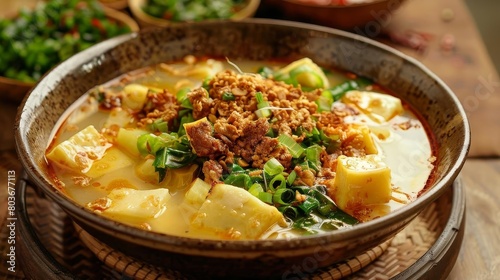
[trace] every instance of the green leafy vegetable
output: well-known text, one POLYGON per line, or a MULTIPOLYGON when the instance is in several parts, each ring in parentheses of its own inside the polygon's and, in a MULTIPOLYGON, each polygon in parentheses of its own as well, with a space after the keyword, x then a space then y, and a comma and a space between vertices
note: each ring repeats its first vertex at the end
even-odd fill
POLYGON ((168 168, 180 168, 191 164, 196 159, 196 155, 192 151, 186 136, 180 136, 175 133, 161 133, 160 135, 150 134, 144 134, 138 137, 137 147, 141 155, 145 156, 149 154, 156 156, 153 164, 155 171, 159 173, 159 182, 163 181, 168 168))
POLYGON ((351 90, 356 90, 363 89, 372 84, 374 83, 370 80, 366 78, 362 77, 358 77, 358 78, 354 80, 350 80, 343 83, 332 88, 324 90, 322 95, 322 97, 324 93, 325 95, 330 94, 333 98, 334 101, 337 101, 341 99, 345 94, 347 92, 351 90))
POLYGON ((304 148, 299 145, 293 138, 285 134, 282 134, 278 136, 278 141, 287 148, 290 153, 292 157, 297 158, 301 156, 304 151, 304 148))
POLYGON ((12 19, 0 19, 0 67, 0 75, 25 82, 35 82, 46 72, 60 62, 102 40, 132 31, 129 27, 121 25, 107 18, 100 4, 95 0, 84 1, 70 0, 51 0, 46 2, 41 2, 32 10, 24 9, 20 10, 18 16, 12 19))
POLYGON ((229 18, 237 11, 244 7, 245 1, 241 0, 190 0, 172 1, 148 0, 142 8, 144 12, 154 17, 175 21, 198 21, 208 19, 225 19, 229 18))

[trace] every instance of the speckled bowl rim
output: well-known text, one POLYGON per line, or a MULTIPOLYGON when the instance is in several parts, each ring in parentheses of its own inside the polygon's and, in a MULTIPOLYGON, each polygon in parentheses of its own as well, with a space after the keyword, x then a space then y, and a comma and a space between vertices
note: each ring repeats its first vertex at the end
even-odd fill
POLYGON ((124 35, 102 42, 72 57, 59 65, 43 77, 24 99, 19 109, 16 120, 15 129, 16 150, 21 162, 30 178, 46 195, 59 204, 69 213, 73 212, 85 216, 85 222, 97 225, 107 233, 119 238, 125 237, 130 238, 142 245, 151 246, 164 244, 174 248, 180 246, 179 253, 188 250, 200 255, 210 255, 211 250, 230 252, 249 251, 257 253, 271 250, 279 250, 291 252, 297 248, 320 246, 334 242, 345 240, 352 240, 365 236, 371 232, 400 223, 404 223, 405 217, 415 216, 429 204, 443 194, 446 188, 451 186, 464 164, 470 147, 470 129, 465 112, 457 97, 444 82, 417 60, 383 44, 370 39, 343 31, 311 24, 267 19, 250 19, 241 23, 276 25, 309 29, 334 34, 341 37, 347 37, 384 50, 408 62, 433 79, 451 98, 461 117, 464 130, 464 141, 457 159, 450 167, 448 172, 428 190, 416 200, 409 204, 380 218, 348 228, 328 233, 285 240, 251 240, 227 241, 189 238, 146 231, 105 218, 88 210, 69 199, 62 193, 53 187, 50 182, 43 180, 38 165, 30 160, 28 155, 27 136, 22 134, 24 125, 23 118, 27 113, 25 105, 28 101, 41 103, 42 100, 30 100, 31 92, 39 90, 49 89, 63 79, 64 75, 81 65, 121 44, 140 36, 140 33, 124 35))

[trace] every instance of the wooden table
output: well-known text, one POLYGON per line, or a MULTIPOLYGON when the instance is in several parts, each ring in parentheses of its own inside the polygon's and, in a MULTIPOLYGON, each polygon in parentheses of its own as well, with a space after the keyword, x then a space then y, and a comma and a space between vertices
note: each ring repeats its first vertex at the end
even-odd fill
POLYGON ((395 14, 387 29, 396 31, 413 30, 430 34, 432 38, 424 53, 389 43, 400 50, 418 59, 446 82, 462 101, 472 127, 472 139, 471 156, 466 162, 461 174, 466 194, 466 219, 465 232, 462 247, 454 267, 447 279, 500 279, 500 222, 498 218, 500 209, 500 158, 491 155, 499 155, 500 140, 498 124, 500 120, 499 87, 492 88, 490 93, 496 95, 497 99, 489 98, 481 99, 476 90, 483 84, 485 77, 497 83, 500 79, 486 51, 476 27, 463 1, 459 0, 424 0, 420 1, 411 1, 395 14), (446 51, 442 46, 446 36, 454 38, 456 45, 452 52, 446 51), (454 13, 453 21, 445 21, 445 13, 454 13), (491 143, 496 143, 497 148, 486 150, 486 146, 491 147, 491 143), (493 124, 498 129, 490 131, 493 124), (495 104, 486 104, 491 101, 495 104))
MULTIPOLYGON (((444 80, 457 94, 470 101, 475 95, 467 95, 479 84, 478 77, 484 77, 496 82, 500 80, 487 54, 484 46, 464 3, 460 0, 422 0, 420 1, 410 1, 392 16, 386 30, 393 32, 403 32, 409 30, 430 34, 431 38, 425 51, 421 52, 398 44, 390 40, 377 38, 418 59, 444 80), (443 38, 450 35, 454 38, 458 51, 443 53, 443 38), (443 20, 443 14, 451 11, 454 15, 454 19, 448 22, 443 20)), ((448 278, 453 279, 498 279, 500 272, 500 220, 497 218, 500 212, 500 157, 469 157, 461 174, 466 194, 466 223, 463 244, 456 263, 448 278)), ((11 126, 14 120, 16 104, 10 104, 0 101, 0 122, 3 128, 0 134, 0 150, 3 156, 0 168, 0 219, 5 220, 7 190, 7 171, 20 169, 13 152, 13 141, 11 126)), ((488 138, 478 134, 488 130, 481 127, 473 131, 473 141, 476 141, 472 151, 475 156, 486 156, 493 153, 482 148, 489 141, 493 141, 499 150, 498 132, 491 131, 492 137, 488 138)), ((494 119, 490 111, 469 107, 467 113, 474 116, 473 127, 482 121, 486 127, 494 119)), ((0 271, 0 277, 8 278, 5 271, 0 271)), ((3 264, 6 256, 2 255, 1 259, 3 264)), ((485 103, 489 100, 478 100, 485 103)), ((6 266, 0 265, 0 270, 6 266)), ((4 238, 0 242, 7 242, 4 238)), ((3 1, 0 6, 6 5, 3 1)), ((497 96, 499 91, 495 89, 497 96)))

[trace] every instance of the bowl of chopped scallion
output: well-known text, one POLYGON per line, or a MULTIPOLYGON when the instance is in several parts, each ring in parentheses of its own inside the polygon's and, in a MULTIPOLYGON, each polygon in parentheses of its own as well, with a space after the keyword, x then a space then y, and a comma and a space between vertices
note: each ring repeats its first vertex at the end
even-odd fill
POLYGON ((191 22, 222 19, 239 20, 245 19, 253 16, 260 4, 260 0, 190 0, 172 1, 150 0, 129 0, 129 6, 131 12, 141 26, 146 27, 157 26, 161 27, 166 26, 180 22, 191 22))
POLYGON ((21 9, 14 15, 0 19, 0 50, 2 54, 0 58, 0 86, 1 98, 14 101, 20 101, 23 97, 44 74, 60 62, 81 51, 103 40, 123 34, 138 31, 139 27, 133 19, 125 14, 109 8, 104 7, 96 0, 85 1, 73 0, 51 0, 40 2, 33 6, 21 9))

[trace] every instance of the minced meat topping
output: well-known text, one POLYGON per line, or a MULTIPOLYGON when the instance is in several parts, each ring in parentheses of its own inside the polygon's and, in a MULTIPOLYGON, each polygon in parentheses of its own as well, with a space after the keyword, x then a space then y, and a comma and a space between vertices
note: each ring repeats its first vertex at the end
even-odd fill
MULTIPOLYGON (((298 143, 304 141, 306 135, 316 129, 322 130, 324 134, 339 142, 334 151, 325 151, 321 159, 323 166, 331 170, 339 154, 356 155, 364 154, 363 147, 356 145, 356 136, 349 133, 350 126, 342 121, 345 116, 357 114, 352 108, 347 108, 318 113, 318 106, 315 101, 321 93, 321 89, 305 92, 300 88, 283 82, 265 78, 259 75, 240 74, 230 70, 225 70, 215 75, 206 86, 191 90, 186 97, 192 106, 192 114, 195 121, 185 126, 194 154, 208 159, 202 170, 207 181, 214 182, 226 167, 237 159, 254 168, 261 169, 270 158, 275 158, 288 170, 293 167, 292 156, 287 148, 280 144, 276 136, 283 134, 290 136, 298 143), (256 97, 258 92, 269 105, 266 109, 271 112, 269 117, 260 117, 255 113, 259 109, 256 97)), ((159 117, 168 123, 178 117, 179 105, 172 94, 166 91, 161 93, 148 93, 148 106, 140 114, 139 124, 146 125, 159 117)), ((301 180, 311 184, 310 173, 297 171, 301 180)), ((318 173, 328 178, 332 173, 325 170, 318 173)))

